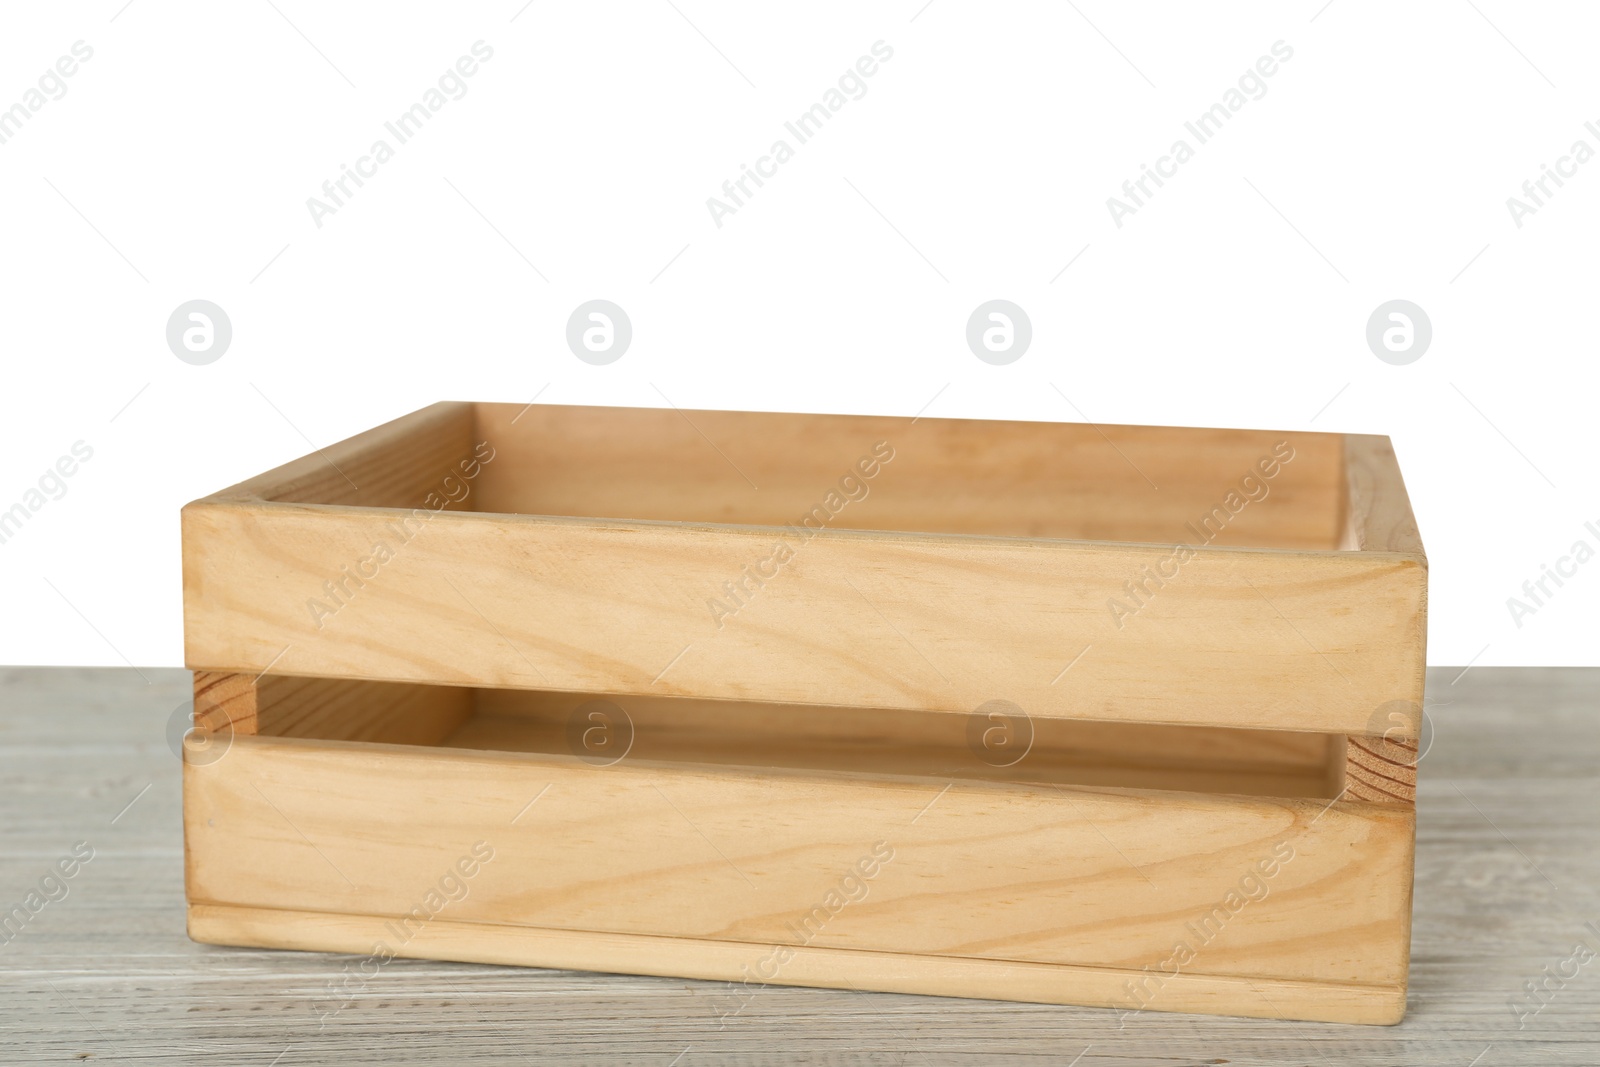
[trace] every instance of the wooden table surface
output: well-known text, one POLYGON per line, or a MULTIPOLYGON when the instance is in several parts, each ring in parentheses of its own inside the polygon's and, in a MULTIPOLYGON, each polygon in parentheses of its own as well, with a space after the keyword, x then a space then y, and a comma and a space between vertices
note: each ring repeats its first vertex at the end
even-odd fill
POLYGON ((721 983, 399 960, 389 963, 348 1006, 323 1022, 330 991, 355 957, 221 948, 195 944, 185 937, 178 737, 187 722, 189 674, 178 670, 0 669, 0 906, 18 904, 81 841, 94 853, 15 937, 0 948, 0 1064, 128 1062, 280 1065, 414 1063, 863 1064, 1398 1064, 1497 1067, 1509 1064, 1600 1064, 1600 958, 1570 962, 1581 937, 1600 948, 1600 884, 1600 669, 1433 669, 1428 691, 1435 738, 1421 765, 1409 1014, 1396 1028, 1144 1014, 1121 1027, 1110 1011, 925 997, 768 987, 719 1026, 731 999, 721 983), (1548 1006, 1520 1021, 1510 1003, 1552 972, 1548 1006))

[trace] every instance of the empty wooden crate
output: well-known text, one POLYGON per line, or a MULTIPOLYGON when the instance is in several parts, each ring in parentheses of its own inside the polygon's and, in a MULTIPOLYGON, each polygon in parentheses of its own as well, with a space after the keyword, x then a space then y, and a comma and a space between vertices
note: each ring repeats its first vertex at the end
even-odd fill
POLYGON ((438 404, 190 505, 183 512, 187 662, 196 672, 196 732, 186 747, 185 812, 191 935, 202 941, 364 953, 485 961, 720 979, 730 1015, 768 982, 1304 1019, 1392 1023, 1404 1012, 1411 901, 1415 745, 1422 703, 1426 562, 1388 439, 1355 435, 548 406, 438 404))

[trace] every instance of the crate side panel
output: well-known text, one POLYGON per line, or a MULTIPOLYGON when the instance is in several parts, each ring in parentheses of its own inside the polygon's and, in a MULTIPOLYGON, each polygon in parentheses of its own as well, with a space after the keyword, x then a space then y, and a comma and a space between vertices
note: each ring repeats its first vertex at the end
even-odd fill
POLYGON ((1378 709, 1397 700, 1419 701, 1426 569, 1410 558, 1376 553, 1301 553, 837 532, 800 535, 792 531, 658 524, 606 524, 442 512, 410 530, 384 510, 260 504, 193 504, 184 511, 187 656, 191 666, 441 684, 969 712, 989 700, 1006 699, 1035 716, 1366 734, 1378 709), (326 589, 353 561, 383 555, 337 596, 326 589))
POLYGON ((753 991, 770 984, 1079 1005, 1113 1009, 1126 1021, 1134 1009, 1357 1024, 1399 1023, 1405 1011, 1405 987, 1229 977, 1179 972, 1169 977, 1146 1007, 1130 999, 1126 987, 1141 975, 1110 969, 804 947, 780 947, 693 939, 610 934, 460 922, 440 917, 397 936, 391 921, 381 917, 196 904, 188 908, 189 936, 207 944, 337 952, 372 958, 371 968, 382 967, 388 952, 398 957, 703 979, 733 983, 738 988, 711 993, 713 1015, 723 1022, 745 1010, 753 991))
POLYGON ((573 758, 509 756, 240 736, 221 759, 185 766, 185 820, 191 902, 402 916, 412 914, 563 929, 1110 967, 1393 985, 1405 980, 1414 820, 1412 810, 1386 805, 1131 792, 699 768, 631 760, 600 768, 573 758))

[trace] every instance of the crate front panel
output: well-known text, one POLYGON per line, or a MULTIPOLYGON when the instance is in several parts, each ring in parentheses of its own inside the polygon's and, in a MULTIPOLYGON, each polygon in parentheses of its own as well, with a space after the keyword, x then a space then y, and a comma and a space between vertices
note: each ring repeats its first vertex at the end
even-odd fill
POLYGON ((825 531, 796 546, 791 558, 728 619, 710 603, 750 565, 772 555, 784 532, 756 528, 597 522, 441 511, 402 542, 393 510, 292 504, 200 502, 184 510, 186 654, 190 666, 442 684, 970 712, 988 700, 1009 699, 1036 716, 1362 734, 1395 702, 1421 704, 1426 570, 1416 559, 1396 554, 1202 549, 1174 568, 1171 547, 825 531), (1148 567, 1175 573, 1128 615, 1112 608, 1148 567), (340 576, 382 544, 388 555, 357 584, 340 576))
POLYGON ((459 895, 432 912, 439 919, 577 931, 690 938, 749 945, 754 961, 781 945, 1116 968, 1131 973, 1172 966, 1186 973, 1403 987, 1407 966, 1414 815, 1408 806, 767 771, 736 771, 634 761, 601 768, 567 757, 478 753, 239 735, 219 761, 186 759, 184 808, 190 903, 401 918, 414 910, 463 859, 492 848, 459 895))

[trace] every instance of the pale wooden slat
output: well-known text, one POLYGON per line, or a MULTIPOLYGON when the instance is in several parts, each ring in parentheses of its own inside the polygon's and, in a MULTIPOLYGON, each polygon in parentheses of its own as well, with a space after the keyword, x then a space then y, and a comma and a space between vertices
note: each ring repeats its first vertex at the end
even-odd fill
MULTIPOLYGON (((806 945, 784 959, 773 983, 833 988, 1096 1005, 1126 1016, 1134 1008, 1126 987, 1144 977, 1140 972, 1108 968, 1051 966, 1011 961, 836 950, 806 945)), ((403 957, 571 968, 743 983, 774 951, 770 945, 619 934, 602 935, 437 919, 419 927, 395 954, 403 957)), ((1167 977, 1145 1011, 1200 1012, 1278 1021, 1286 1019, 1383 1024, 1398 1022, 1404 1010, 1404 989, 1365 984, 1249 978, 1199 973, 1182 973, 1167 977)), ((398 943, 391 923, 379 918, 331 913, 192 904, 188 913, 188 934, 200 942, 270 948, 307 948, 355 954, 371 953, 372 945, 398 943)), ((740 1000, 730 997, 730 1012, 740 1000)))
POLYGON ((1405 982, 1413 814, 1393 806, 828 773, 687 766, 634 760, 597 768, 572 757, 481 753, 239 736, 223 760, 186 766, 185 818, 190 902, 398 916, 482 841, 494 854, 448 911, 454 920, 782 945, 864 858, 881 860, 861 899, 806 930, 805 942, 821 947, 1139 970, 1185 939, 1197 946, 1190 973, 1392 986, 1405 982), (1243 904, 1240 885, 1260 896, 1243 904))
POLYGON ((879 447, 893 458, 867 465, 876 474, 860 481, 864 498, 851 501, 827 524, 832 528, 1170 543, 1197 538, 1186 526, 1199 524, 1249 477, 1256 499, 1235 516, 1223 513, 1216 545, 1334 549, 1343 490, 1340 436, 1335 434, 976 420, 484 403, 477 405, 479 434, 497 448, 497 463, 485 471, 479 510, 599 518, 768 525, 796 523, 879 447), (1264 459, 1273 476, 1264 479, 1258 466, 1264 459))
POLYGON ((613 523, 441 512, 333 617, 316 626, 306 601, 362 547, 393 536, 382 514, 349 508, 201 502, 184 509, 187 662, 199 667, 382 680, 970 712, 991 699, 1008 699, 1035 716, 1365 734, 1377 709, 1395 701, 1419 702, 1426 572, 1406 555, 1203 549, 1132 618, 1115 618, 1107 601, 1170 550, 1149 546, 829 531, 802 545, 791 562, 734 618, 718 628, 706 604, 724 582, 771 551, 772 533, 752 528, 613 523))

